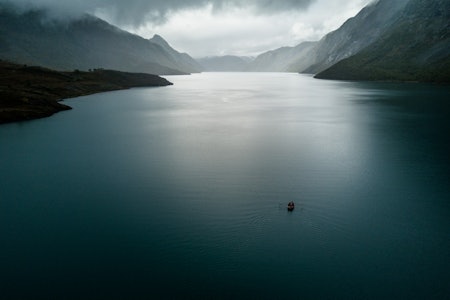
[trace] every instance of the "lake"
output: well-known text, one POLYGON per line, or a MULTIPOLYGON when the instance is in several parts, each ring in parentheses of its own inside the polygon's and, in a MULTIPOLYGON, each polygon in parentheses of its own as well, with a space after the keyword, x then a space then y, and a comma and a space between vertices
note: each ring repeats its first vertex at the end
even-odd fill
POLYGON ((377 299, 388 298, 417 299, 446 298, 450 292, 450 87, 418 84, 321 81, 301 74, 264 73, 205 73, 188 76, 167 76, 174 86, 159 88, 141 88, 93 95, 64 101, 75 109, 43 119, 0 126, 0 299, 194 299, 377 299), (295 200, 296 210, 288 213, 286 204, 295 200))

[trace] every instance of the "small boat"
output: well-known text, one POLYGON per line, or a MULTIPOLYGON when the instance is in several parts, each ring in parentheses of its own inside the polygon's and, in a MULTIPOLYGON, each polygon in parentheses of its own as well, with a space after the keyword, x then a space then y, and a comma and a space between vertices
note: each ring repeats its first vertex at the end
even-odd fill
POLYGON ((295 205, 293 201, 292 201, 288 203, 287 208, 288 211, 293 211, 295 207, 295 205))

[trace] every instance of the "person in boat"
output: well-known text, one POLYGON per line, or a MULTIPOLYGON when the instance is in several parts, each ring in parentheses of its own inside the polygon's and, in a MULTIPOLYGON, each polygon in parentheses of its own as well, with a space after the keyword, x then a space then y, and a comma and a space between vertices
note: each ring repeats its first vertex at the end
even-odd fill
POLYGON ((287 210, 293 210, 295 206, 294 202, 292 201, 291 200, 288 204, 287 208, 289 209, 287 210))

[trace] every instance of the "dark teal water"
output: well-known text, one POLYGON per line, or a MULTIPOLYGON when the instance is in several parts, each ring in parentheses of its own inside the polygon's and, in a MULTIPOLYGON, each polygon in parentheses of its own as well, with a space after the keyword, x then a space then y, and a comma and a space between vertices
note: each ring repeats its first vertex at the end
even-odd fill
POLYGON ((66 101, 75 109, 46 119, 0 126, 0 298, 5 299, 252 299, 359 299, 376 298, 418 299, 445 298, 450 294, 450 100, 450 88, 428 85, 321 81, 297 74, 264 74, 210 73, 168 78, 176 84, 172 87, 139 89, 101 94, 66 101), (296 210, 287 213, 286 203, 296 201, 296 210))

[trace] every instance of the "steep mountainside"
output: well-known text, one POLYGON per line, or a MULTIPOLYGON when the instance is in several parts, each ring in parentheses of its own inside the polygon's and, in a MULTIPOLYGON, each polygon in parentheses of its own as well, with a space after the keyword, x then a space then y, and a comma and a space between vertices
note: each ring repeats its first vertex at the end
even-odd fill
POLYGON ((247 57, 243 57, 227 55, 228 56, 222 56, 208 57, 197 59, 197 60, 202 66, 205 71, 220 72, 237 72, 246 71, 253 58, 247 57))
POLYGON ((301 69, 303 69, 310 65, 311 50, 316 46, 316 42, 304 42, 295 47, 284 47, 274 50, 266 52, 256 57, 254 61, 249 64, 248 69, 250 71, 286 72, 296 72, 301 69))
POLYGON ((200 64, 186 53, 181 53, 177 51, 170 46, 168 42, 158 35, 154 35, 149 41, 162 47, 171 57, 173 61, 177 64, 177 68, 181 70, 189 70, 190 73, 201 72, 203 68, 200 64))
POLYGON ((355 54, 375 41, 387 30, 395 23, 400 12, 410 0, 380 0, 365 7, 354 17, 348 20, 338 29, 328 34, 318 42, 316 46, 309 54, 310 66, 304 69, 300 68, 296 70, 301 72, 314 74, 322 71, 340 61, 355 54))
POLYGON ((410 0, 380 0, 365 7, 354 17, 348 20, 338 29, 328 34, 317 42, 304 42, 295 47, 285 47, 264 53, 258 56, 249 66, 249 70, 254 71, 267 71, 290 72, 317 73, 348 57, 352 56, 375 41, 396 21, 398 14, 410 0))
POLYGON ((450 0, 411 0, 398 19, 377 41, 354 56, 342 61, 325 71, 317 75, 318 78, 325 78, 359 80, 389 80, 443 82, 450 82, 450 0))
POLYGON ((190 57, 184 54, 180 54, 169 47, 171 51, 160 45, 117 28, 98 18, 87 15, 76 20, 60 21, 49 18, 46 12, 38 10, 22 13, 16 12, 14 8, 5 4, 0 4, 0 59, 14 61, 19 63, 34 64, 60 70, 71 70, 75 69, 86 70, 93 68, 102 68, 133 72, 141 72, 157 74, 178 74, 196 72, 200 70, 189 66, 190 57))

